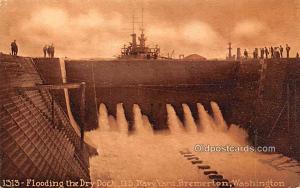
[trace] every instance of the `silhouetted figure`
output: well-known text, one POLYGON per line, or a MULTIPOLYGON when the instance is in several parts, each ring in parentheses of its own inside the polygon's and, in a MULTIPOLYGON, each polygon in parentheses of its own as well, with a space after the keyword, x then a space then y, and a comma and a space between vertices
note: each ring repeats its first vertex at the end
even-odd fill
POLYGON ((274 48, 271 46, 270 50, 271 54, 271 58, 274 58, 274 48))
POLYGON ((55 50, 53 44, 51 46, 51 57, 54 58, 54 54, 55 50))
POLYGON ((43 48, 44 58, 46 58, 48 46, 46 44, 43 48))
POLYGON ((264 52, 265 50, 266 59, 268 59, 269 52, 267 47, 265 47, 265 48, 264 52))
POLYGON ((50 59, 51 56, 51 50, 50 46, 51 45, 47 46, 47 54, 50 59))
POLYGON ((258 54, 259 56, 258 52, 258 48, 255 48, 254 53, 255 56, 253 57, 256 59, 258 59, 258 54))
POLYGON ((52 58, 54 58, 54 47, 52 43, 48 48, 49 53, 49 57, 52 58))
POLYGON ((296 58, 299 58, 299 53, 297 51, 296 58))
POLYGON ((246 49, 244 51, 244 56, 247 60, 248 56, 248 53, 246 49))
POLYGON ((275 58, 280 58, 281 56, 280 57, 280 52, 279 47, 275 47, 274 50, 274 54, 275 58))
POLYGON ((18 47, 15 39, 11 44, 11 51, 12 55, 17 56, 18 51, 18 47))
POLYGON ((290 47, 289 47, 287 43, 286 46, 287 58, 289 58, 290 47))
POLYGON ((258 58, 258 49, 256 47, 253 52, 253 58, 256 59, 258 58))
POLYGON ((283 48, 280 44, 279 51, 280 49, 280 57, 283 58, 283 48))
POLYGON ((261 48, 260 51, 261 55, 261 59, 264 59, 264 55, 265 51, 264 48, 261 48))

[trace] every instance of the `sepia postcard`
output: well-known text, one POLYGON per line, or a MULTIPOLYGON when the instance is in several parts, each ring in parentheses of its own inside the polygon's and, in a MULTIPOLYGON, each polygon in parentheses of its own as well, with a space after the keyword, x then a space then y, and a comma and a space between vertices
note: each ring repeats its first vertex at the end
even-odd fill
POLYGON ((234 188, 300 188, 300 0, 10 0, 0 0, 0 188, 190 188, 234 188))

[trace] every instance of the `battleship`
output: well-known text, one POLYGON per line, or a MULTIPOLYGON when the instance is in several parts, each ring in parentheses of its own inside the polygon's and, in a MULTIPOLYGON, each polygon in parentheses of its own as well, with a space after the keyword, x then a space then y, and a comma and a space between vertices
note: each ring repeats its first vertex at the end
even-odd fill
MULTIPOLYGON (((90 141, 89 134, 94 131, 104 126, 103 114, 114 119, 120 114, 119 107, 122 107, 126 124, 126 134, 132 134, 140 129, 137 125, 137 114, 142 114, 147 118, 147 122, 154 134, 161 132, 173 132, 169 122, 174 119, 173 115, 181 122, 193 121, 197 131, 201 129, 198 123, 205 116, 211 116, 216 118, 216 105, 228 125, 235 124, 240 128, 245 130, 249 136, 247 141, 253 146, 275 146, 277 153, 289 157, 290 161, 299 160, 300 145, 297 139, 300 134, 299 118, 300 100, 299 94, 300 84, 300 58, 272 58, 268 59, 233 57, 231 45, 229 47, 228 58, 223 60, 207 60, 203 58, 186 58, 182 56, 178 59, 162 56, 160 46, 151 47, 147 46, 145 34, 142 29, 139 39, 134 31, 131 35, 132 39, 130 43, 122 47, 118 58, 110 60, 80 60, 64 58, 49 58, 16 56, 0 53, 0 65, 1 143, 1 183, 1 187, 78 187, 70 182, 82 182, 81 187, 93 187, 97 186, 91 182, 91 168, 90 160, 94 157, 102 157, 101 149, 90 141), (61 186, 60 181, 65 181, 61 186)), ((216 186, 218 182, 230 182, 216 171, 213 171, 187 148, 177 151, 200 170, 213 182, 212 186, 216 186)), ((146 187, 144 183, 132 184, 128 182, 123 182, 123 186, 146 187)), ((98 187, 109 186, 98 179, 98 187)), ((234 187, 231 183, 216 187, 234 187)), ((161 186, 175 186, 159 182, 161 186)), ((189 128, 187 124, 183 123, 183 128, 189 128)), ((179 182, 183 187, 185 183, 179 182)), ((240 54, 239 48, 236 54, 240 54)))

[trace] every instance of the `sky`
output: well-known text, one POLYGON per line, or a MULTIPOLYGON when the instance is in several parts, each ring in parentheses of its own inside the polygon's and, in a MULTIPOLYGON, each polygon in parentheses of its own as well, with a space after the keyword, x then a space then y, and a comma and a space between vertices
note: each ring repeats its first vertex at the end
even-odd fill
POLYGON ((291 48, 291 55, 295 56, 296 52, 300 50, 300 0, 177 0, 0 0, 0 52, 9 53, 10 49, 10 44, 15 38, 19 47, 19 55, 30 56, 42 56, 42 49, 45 44, 54 44, 57 56, 75 58, 94 58, 98 57, 107 58, 115 57, 120 54, 121 47, 129 42, 132 31, 132 15, 136 16, 135 32, 140 35, 142 8, 144 6, 144 28, 147 39, 146 43, 153 47, 157 44, 161 49, 162 56, 173 51, 176 58, 180 54, 188 55, 195 53, 208 58, 226 58, 228 42, 232 42, 233 52, 236 53, 236 48, 247 49, 252 52, 255 47, 274 46, 289 44, 291 48))

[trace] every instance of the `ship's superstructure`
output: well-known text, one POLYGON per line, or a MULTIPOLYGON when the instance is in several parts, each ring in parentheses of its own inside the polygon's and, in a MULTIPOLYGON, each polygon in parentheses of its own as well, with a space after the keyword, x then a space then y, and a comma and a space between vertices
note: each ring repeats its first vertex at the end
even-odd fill
POLYGON ((154 48, 147 47, 146 42, 147 38, 146 38, 144 33, 143 16, 143 11, 142 9, 142 14, 141 33, 139 37, 138 36, 139 43, 137 43, 137 35, 135 32, 135 23, 134 19, 135 17, 133 15, 133 19, 132 24, 133 22, 132 31, 132 35, 131 33, 132 41, 128 43, 130 44, 128 45, 124 44, 123 48, 121 50, 121 54, 119 58, 124 59, 134 59, 132 58, 139 59, 158 59, 160 56, 160 49, 157 44, 154 48))
POLYGON ((136 38, 136 34, 134 33, 131 34, 132 39, 132 43, 131 41, 127 47, 125 44, 121 51, 121 55, 120 58, 128 58, 147 59, 155 59, 159 58, 160 50, 160 49, 157 45, 155 48, 151 48, 147 46, 146 45, 146 38, 144 33, 142 32, 140 37, 138 38, 140 43, 138 44, 137 45, 136 38))
POLYGON ((132 33, 131 35, 132 39, 132 43, 131 41, 128 46, 124 45, 124 46, 121 50, 121 54, 120 58, 123 59, 129 58, 144 59, 158 59, 160 55, 160 48, 157 46, 153 48, 146 46, 146 38, 144 33, 142 32, 140 36, 139 38, 138 36, 139 44, 137 42, 136 37, 137 39, 136 33, 132 33))

